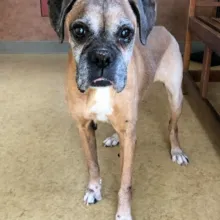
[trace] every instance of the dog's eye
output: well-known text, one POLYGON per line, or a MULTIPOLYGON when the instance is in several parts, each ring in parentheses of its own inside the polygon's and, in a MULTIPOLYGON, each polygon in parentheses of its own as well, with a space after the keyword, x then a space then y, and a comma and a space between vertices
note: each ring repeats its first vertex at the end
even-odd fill
POLYGON ((133 30, 128 27, 122 27, 119 31, 118 33, 119 41, 125 43, 129 43, 131 40, 133 36, 134 32, 133 30))
POLYGON ((86 35, 86 30, 83 26, 79 25, 78 25, 74 27, 73 28, 73 34, 78 37, 82 37, 86 35))
POLYGON ((75 24, 71 27, 71 31, 73 35, 76 39, 81 40, 85 38, 88 33, 88 29, 85 25, 81 24, 75 24))
POLYGON ((122 38, 128 38, 129 37, 131 32, 129 31, 131 30, 126 28, 122 30, 120 36, 122 38))
POLYGON ((78 36, 84 36, 86 32, 84 28, 82 27, 78 27, 74 29, 75 34, 78 36))

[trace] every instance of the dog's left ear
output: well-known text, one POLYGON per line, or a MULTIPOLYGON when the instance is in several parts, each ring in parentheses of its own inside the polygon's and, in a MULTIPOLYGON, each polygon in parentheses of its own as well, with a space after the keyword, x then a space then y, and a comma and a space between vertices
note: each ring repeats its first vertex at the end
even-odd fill
POLYGON ((72 8, 72 7, 77 0, 48 0, 49 14, 51 25, 57 34, 59 38, 61 43, 63 42, 64 38, 64 25, 66 16, 68 13, 72 8))
POLYGON ((156 4, 155 0, 129 0, 129 2, 135 15, 136 16, 139 28, 140 42, 144 45, 146 44, 147 38, 150 32, 155 24, 156 20, 156 4))

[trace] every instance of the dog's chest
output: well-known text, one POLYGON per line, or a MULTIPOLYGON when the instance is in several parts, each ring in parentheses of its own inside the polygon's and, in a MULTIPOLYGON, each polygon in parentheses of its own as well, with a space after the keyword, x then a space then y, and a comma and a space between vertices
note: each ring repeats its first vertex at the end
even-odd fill
POLYGON ((98 88, 94 89, 95 91, 93 103, 89 109, 89 113, 94 114, 96 118, 96 120, 106 122, 108 121, 108 116, 112 114, 113 110, 112 106, 112 102, 110 92, 110 88, 108 87, 104 87, 102 88, 98 88))

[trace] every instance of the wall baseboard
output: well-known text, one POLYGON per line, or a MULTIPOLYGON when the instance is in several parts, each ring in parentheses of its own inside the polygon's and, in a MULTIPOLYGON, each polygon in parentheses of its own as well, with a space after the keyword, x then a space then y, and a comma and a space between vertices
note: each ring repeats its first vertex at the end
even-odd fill
POLYGON ((34 42, 20 41, 0 41, 0 54, 50 54, 63 53, 67 53, 67 52, 69 48, 69 44, 66 42, 65 42, 62 44, 58 43, 60 42, 46 41, 38 41, 34 42))
MULTIPOLYGON (((38 41, 34 42, 16 41, 0 41, 0 54, 53 54, 60 53, 58 54, 67 53, 69 46, 68 42, 64 42, 63 44, 58 43, 60 42, 48 41, 38 41)), ((192 52, 196 52, 200 51, 204 49, 204 45, 201 42, 195 41, 193 42, 192 43, 192 52)), ((184 50, 184 42, 182 41, 183 42, 179 42, 180 47, 182 54, 184 50)))

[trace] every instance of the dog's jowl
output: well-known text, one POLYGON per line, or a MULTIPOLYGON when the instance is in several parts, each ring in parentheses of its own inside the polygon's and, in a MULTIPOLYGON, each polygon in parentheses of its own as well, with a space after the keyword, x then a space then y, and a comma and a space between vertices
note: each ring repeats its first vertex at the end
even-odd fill
POLYGON ((118 208, 114 219, 121 220, 132 220, 131 212, 132 166, 136 141, 136 125, 138 114, 138 105, 141 98, 151 83, 158 81, 163 82, 167 90, 171 109, 171 118, 169 126, 171 150, 171 159, 182 166, 188 164, 188 159, 181 149, 178 137, 177 123, 181 113, 182 103, 182 60, 178 44, 173 36, 163 27, 155 26, 156 16, 156 4, 154 0, 48 0, 51 24, 62 43, 65 38, 64 32, 71 47, 69 52, 68 71, 66 90, 66 96, 71 114, 78 127, 82 146, 87 162, 89 174, 89 182, 84 198, 85 204, 93 204, 102 199, 101 192, 101 180, 97 156, 95 132, 94 125, 99 121, 110 122, 115 130, 115 134, 104 141, 106 146, 115 146, 120 142, 121 183, 118 195, 118 208))

